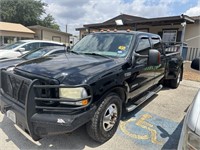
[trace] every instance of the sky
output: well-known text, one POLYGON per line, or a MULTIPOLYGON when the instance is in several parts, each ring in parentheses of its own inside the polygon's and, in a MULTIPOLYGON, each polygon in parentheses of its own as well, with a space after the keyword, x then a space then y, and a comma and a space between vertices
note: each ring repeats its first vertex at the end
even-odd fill
POLYGON ((75 34, 73 35, 78 35, 78 31, 75 31, 75 28, 83 27, 84 24, 100 23, 112 18, 121 14, 126 14, 148 18, 160 17, 169 16, 175 16, 179 15, 184 14, 191 16, 200 16, 200 0, 41 0, 49 5, 45 8, 47 14, 50 13, 54 17, 56 22, 60 27, 61 31, 66 31, 66 23, 67 25, 68 33, 75 34))

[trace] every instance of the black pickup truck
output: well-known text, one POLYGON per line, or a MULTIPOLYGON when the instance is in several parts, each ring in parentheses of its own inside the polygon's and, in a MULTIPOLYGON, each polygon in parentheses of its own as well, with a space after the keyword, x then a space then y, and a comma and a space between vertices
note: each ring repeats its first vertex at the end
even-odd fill
POLYGON ((167 54, 159 36, 155 34, 139 32, 127 32, 102 32, 89 34, 80 41, 63 56, 50 56, 28 61, 6 69, 1 69, 0 76, 1 80, 0 89, 1 94, 0 103, 1 112, 5 114, 34 139, 38 140, 48 135, 58 134, 71 132, 85 124, 90 137, 99 142, 105 142, 113 136, 118 126, 123 113, 132 111, 159 91, 166 83, 173 88, 177 88, 182 79, 183 69, 183 61, 179 52, 168 53, 167 54))

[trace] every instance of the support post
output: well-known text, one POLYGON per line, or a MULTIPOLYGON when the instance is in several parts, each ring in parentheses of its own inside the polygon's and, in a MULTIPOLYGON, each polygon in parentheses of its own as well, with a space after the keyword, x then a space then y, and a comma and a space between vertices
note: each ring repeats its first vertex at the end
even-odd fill
POLYGON ((181 48, 180 52, 181 57, 182 56, 182 52, 184 44, 184 39, 185 35, 186 25, 187 24, 186 21, 182 23, 181 24, 183 28, 182 30, 181 41, 181 45, 180 50, 181 48))

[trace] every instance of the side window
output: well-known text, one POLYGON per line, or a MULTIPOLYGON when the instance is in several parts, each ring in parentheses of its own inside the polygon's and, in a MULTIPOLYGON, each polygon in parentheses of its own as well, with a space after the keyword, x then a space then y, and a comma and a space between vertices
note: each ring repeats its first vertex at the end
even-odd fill
POLYGON ((43 47, 50 46, 49 43, 40 43, 40 47, 43 47))
POLYGON ((141 38, 139 41, 136 51, 138 53, 142 55, 148 55, 148 53, 151 48, 150 42, 148 38, 141 38))
POLYGON ((30 43, 26 45, 23 46, 24 49, 25 47, 25 51, 29 51, 34 50, 39 48, 39 43, 35 42, 37 43, 30 43))
MULTIPOLYGON (((136 53, 140 54, 141 55, 148 55, 150 48, 151 50, 151 45, 149 39, 145 37, 146 38, 141 38, 139 41, 138 45, 136 49, 136 53)), ((141 64, 146 66, 147 64, 147 62, 148 58, 142 57, 136 57, 136 64, 141 65, 141 64)))
POLYGON ((54 43, 40 43, 40 47, 53 46, 61 46, 61 45, 54 43))
POLYGON ((162 55, 164 53, 160 39, 161 38, 152 38, 153 49, 154 49, 158 50, 162 55))

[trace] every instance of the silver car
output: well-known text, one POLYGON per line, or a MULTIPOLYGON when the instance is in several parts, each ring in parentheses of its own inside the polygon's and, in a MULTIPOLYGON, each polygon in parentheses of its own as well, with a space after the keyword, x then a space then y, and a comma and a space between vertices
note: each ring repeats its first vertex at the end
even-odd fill
MULTIPOLYGON (((179 142, 178 149, 179 150, 200 150, 200 90, 199 90, 194 99, 188 110, 184 120, 183 126, 179 142)), ((198 70, 200 70, 200 58, 197 58, 192 61, 191 68, 198 70)))

